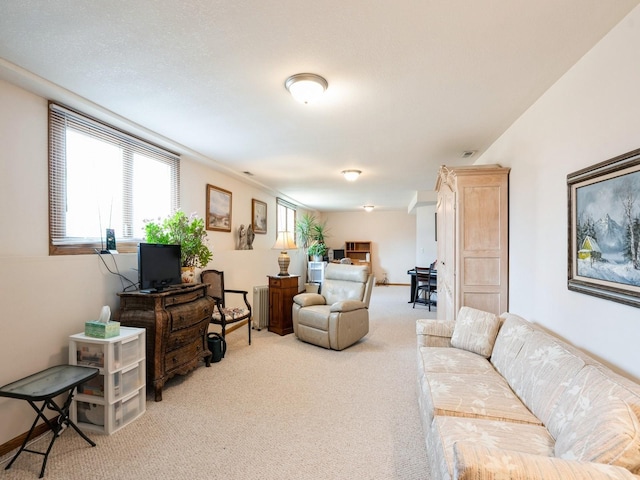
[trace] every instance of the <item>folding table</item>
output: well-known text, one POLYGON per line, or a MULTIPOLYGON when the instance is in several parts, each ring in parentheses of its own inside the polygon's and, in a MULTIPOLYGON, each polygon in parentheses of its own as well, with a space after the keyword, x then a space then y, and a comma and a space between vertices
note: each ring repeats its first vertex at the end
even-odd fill
POLYGON ((56 439, 64 430, 69 425, 85 440, 92 446, 97 445, 86 436, 69 417, 69 410, 75 390, 77 386, 98 375, 100 369, 90 367, 67 365, 57 365, 6 385, 0 387, 0 397, 6 397, 20 399, 27 401, 35 411, 37 415, 20 449, 4 469, 9 469, 20 454, 24 451, 44 456, 40 474, 41 479, 44 475, 48 456, 56 439), (39 419, 43 419, 54 434, 45 453, 25 448, 31 437, 39 419), (67 398, 62 406, 58 406, 54 398, 68 391, 67 398), (50 420, 43 413, 47 408, 60 414, 56 419, 50 420), (35 402, 43 402, 39 408, 35 402))

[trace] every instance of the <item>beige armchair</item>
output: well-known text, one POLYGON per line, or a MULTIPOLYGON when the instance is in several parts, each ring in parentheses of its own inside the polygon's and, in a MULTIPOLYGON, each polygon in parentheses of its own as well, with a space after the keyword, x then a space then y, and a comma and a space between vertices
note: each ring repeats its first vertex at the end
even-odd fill
POLYGON ((369 330, 369 319, 368 310, 374 279, 367 266, 348 265, 329 263, 325 270, 325 277, 320 294, 312 293, 302 293, 295 296, 292 308, 292 316, 294 333, 300 340, 329 349, 342 350, 350 346, 365 336, 369 330))

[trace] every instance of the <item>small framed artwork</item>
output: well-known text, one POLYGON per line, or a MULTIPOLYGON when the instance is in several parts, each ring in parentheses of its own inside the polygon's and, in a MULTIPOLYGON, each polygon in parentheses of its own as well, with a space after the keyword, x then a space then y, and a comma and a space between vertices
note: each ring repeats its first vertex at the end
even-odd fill
POLYGON ((206 210, 206 229, 216 231, 230 232, 232 219, 232 193, 224 189, 207 184, 207 188, 206 201, 207 205, 206 210))
POLYGON ((568 197, 568 289, 640 308, 640 149, 638 149, 567 175, 568 197))
POLYGON ((267 203, 254 199, 252 199, 252 226, 254 233, 259 234, 267 234, 267 203))

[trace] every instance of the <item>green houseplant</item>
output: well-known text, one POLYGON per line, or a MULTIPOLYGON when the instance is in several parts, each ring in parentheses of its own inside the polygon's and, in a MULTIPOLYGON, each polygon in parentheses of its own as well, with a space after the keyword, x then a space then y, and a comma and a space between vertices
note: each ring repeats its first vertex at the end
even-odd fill
POLYGON ((149 243, 172 244, 181 244, 181 267, 194 267, 201 268, 206 266, 212 258, 213 255, 207 244, 207 234, 204 221, 195 214, 188 215, 178 209, 174 214, 161 220, 155 221, 148 221, 145 225, 145 241, 149 243))
POLYGON ((314 227, 317 223, 314 215, 305 213, 296 221, 295 226, 296 233, 300 242, 301 247, 306 250, 313 243, 313 239, 312 232, 314 227))
MULTIPOLYGON (((313 245, 318 244, 325 245, 325 239, 328 237, 326 223, 317 221, 314 215, 305 213, 296 222, 295 227, 298 238, 303 249, 307 250, 308 255, 313 255, 312 251, 310 250, 313 245)), ((323 252, 322 255, 326 254, 326 245, 323 252)))
POLYGON ((317 243, 312 244, 308 249, 308 254, 313 257, 318 257, 323 258, 327 251, 327 248, 325 244, 317 242, 317 243))

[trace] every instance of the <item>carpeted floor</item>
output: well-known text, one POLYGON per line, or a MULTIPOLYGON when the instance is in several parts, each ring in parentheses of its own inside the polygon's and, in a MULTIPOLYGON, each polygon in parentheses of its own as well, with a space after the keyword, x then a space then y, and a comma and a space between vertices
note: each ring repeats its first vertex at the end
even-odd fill
MULTIPOLYGON (((415 318, 435 318, 435 313, 407 303, 409 287, 383 286, 374 288, 370 310, 370 333, 359 343, 341 352, 327 350, 301 342, 292 334, 282 337, 264 330, 253 332, 253 344, 249 347, 245 328, 228 335, 228 351, 224 359, 208 368, 200 367, 187 376, 174 378, 165 386, 162 402, 146 401, 147 412, 136 421, 110 436, 89 434, 98 445, 91 449, 74 431, 66 431, 57 441, 50 455, 45 476, 47 480, 94 479, 324 479, 376 479, 429 480, 426 450, 417 406, 415 318)), ((0 477, 8 480, 38 478, 42 456, 23 453, 10 470, 3 471, 0 477)), ((48 433, 30 447, 44 449, 50 437, 48 433)))

